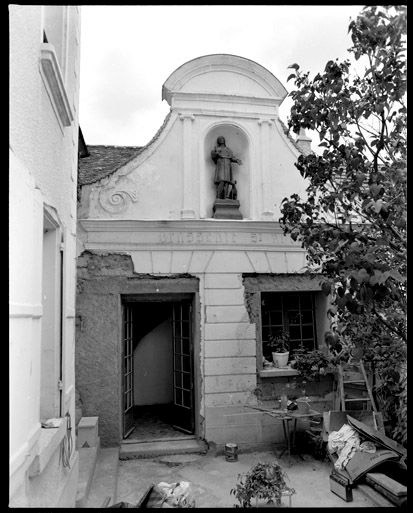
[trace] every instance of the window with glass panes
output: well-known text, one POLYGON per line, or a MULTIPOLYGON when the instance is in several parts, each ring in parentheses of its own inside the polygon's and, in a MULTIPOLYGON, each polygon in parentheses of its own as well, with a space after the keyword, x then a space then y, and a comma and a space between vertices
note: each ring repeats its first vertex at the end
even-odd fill
POLYGON ((316 348, 316 334, 314 300, 314 294, 311 292, 291 292, 285 293, 261 292, 261 311, 262 333, 263 356, 270 360, 272 351, 268 344, 269 337, 278 335, 284 330, 288 332, 290 339, 289 343, 290 359, 296 349, 301 349, 310 351, 316 348))

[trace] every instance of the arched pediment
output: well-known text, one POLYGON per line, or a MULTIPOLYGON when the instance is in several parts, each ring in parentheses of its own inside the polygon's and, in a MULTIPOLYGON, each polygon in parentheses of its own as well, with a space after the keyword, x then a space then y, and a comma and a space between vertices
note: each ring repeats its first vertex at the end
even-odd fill
POLYGON ((280 81, 267 69, 253 61, 242 57, 226 54, 214 54, 197 58, 187 62, 175 70, 164 83, 162 90, 162 97, 171 105, 172 95, 179 93, 194 93, 201 94, 241 96, 246 97, 276 99, 280 102, 287 96, 287 91, 280 81))

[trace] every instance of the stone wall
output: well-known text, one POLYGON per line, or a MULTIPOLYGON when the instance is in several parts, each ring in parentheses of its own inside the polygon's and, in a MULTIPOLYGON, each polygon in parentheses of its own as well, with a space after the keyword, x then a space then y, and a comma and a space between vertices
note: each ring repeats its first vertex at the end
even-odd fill
MULTIPOLYGON (((259 290, 278 291, 285 290, 319 290, 319 279, 304 275, 305 253, 301 247, 280 233, 280 229, 275 223, 243 221, 188 220, 184 221, 83 220, 79 223, 83 228, 81 238, 86 250, 79 258, 79 288, 90 293, 101 293, 101 284, 105 283, 106 293, 136 293, 147 282, 154 292, 156 282, 160 291, 182 291, 186 281, 197 279, 197 293, 199 310, 194 322, 198 340, 195 358, 197 435, 219 445, 233 441, 244 447, 281 441, 283 437, 282 426, 266 415, 244 406, 258 404, 258 396, 263 385, 264 394, 269 396, 280 395, 284 381, 280 376, 261 378, 257 364, 260 360, 260 334, 256 328, 259 319, 260 305, 259 290)), ((317 321, 318 340, 322 340, 325 319, 325 299, 320 300, 317 321)))
POLYGON ((187 275, 170 277, 161 279, 145 274, 134 274, 130 255, 104 252, 84 252, 78 259, 78 278, 76 312, 77 323, 76 330, 76 384, 83 402, 83 416, 99 416, 99 434, 103 446, 117 446, 122 438, 122 413, 121 404, 122 384, 121 351, 122 323, 121 294, 168 293, 194 291, 196 279, 187 275))

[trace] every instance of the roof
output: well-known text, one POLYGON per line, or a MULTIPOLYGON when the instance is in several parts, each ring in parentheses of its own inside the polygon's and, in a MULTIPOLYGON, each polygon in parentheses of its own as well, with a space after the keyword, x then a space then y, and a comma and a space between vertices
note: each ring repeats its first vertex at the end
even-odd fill
POLYGON ((93 183, 102 179, 112 174, 121 167, 138 155, 144 147, 130 146, 117 146, 95 145, 86 145, 89 155, 79 159, 78 185, 80 186, 93 183))
POLYGON ((80 125, 79 127, 78 148, 79 158, 81 158, 89 156, 88 148, 87 148, 82 131, 80 125))
POLYGON ((301 148, 297 142, 291 135, 291 133, 287 126, 284 124, 280 118, 278 118, 278 120, 282 128, 284 133, 292 144, 300 153, 305 155, 305 153, 302 148, 301 148))
POLYGON ((143 147, 133 146, 84 145, 89 153, 89 155, 78 159, 78 187, 96 182, 114 173, 129 162, 145 149, 152 145, 158 138, 171 117, 172 112, 170 109, 161 126, 150 141, 143 147))

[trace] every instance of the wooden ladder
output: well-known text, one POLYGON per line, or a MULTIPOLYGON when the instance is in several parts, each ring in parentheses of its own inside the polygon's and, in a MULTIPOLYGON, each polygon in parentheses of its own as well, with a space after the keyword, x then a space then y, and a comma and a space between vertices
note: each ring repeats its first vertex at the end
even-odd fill
POLYGON ((342 411, 354 409, 348 406, 352 404, 363 403, 363 410, 371 410, 376 413, 378 412, 372 393, 368 378, 362 360, 347 364, 344 366, 338 364, 338 385, 340 400, 340 406, 342 411), (349 397, 349 388, 351 389, 352 397, 349 397), (356 394, 360 392, 360 396, 356 394))

